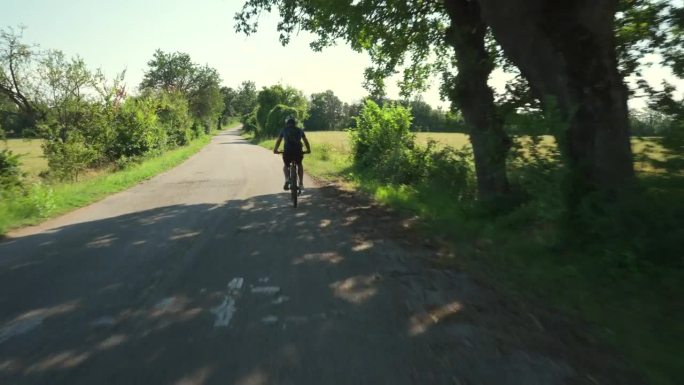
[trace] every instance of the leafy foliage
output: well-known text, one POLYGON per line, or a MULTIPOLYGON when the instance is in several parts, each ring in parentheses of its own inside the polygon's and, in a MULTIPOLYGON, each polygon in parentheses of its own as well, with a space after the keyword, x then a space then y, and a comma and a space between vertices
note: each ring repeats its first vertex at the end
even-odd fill
POLYGON ((309 116, 305 123, 308 130, 331 130, 344 128, 345 116, 344 104, 330 89, 324 92, 312 94, 309 109, 309 116))
POLYGON ((252 112, 257 105, 257 96, 258 94, 255 83, 252 81, 243 81, 237 90, 237 94, 232 102, 232 106, 237 116, 243 116, 248 114, 252 112))
POLYGON ((0 196, 4 196, 7 191, 11 191, 21 187, 23 174, 20 169, 20 164, 19 155, 13 154, 11 150, 4 149, 0 151, 0 196))
POLYGON ((193 137, 191 129, 192 127, 192 118, 189 112, 189 102, 179 93, 168 93, 164 92, 152 97, 156 104, 156 113, 159 123, 168 137, 168 145, 173 146, 182 146, 188 144, 193 137))
POLYGON ((449 147, 438 149, 432 140, 425 148, 416 144, 415 134, 410 131, 412 117, 409 109, 397 104, 387 104, 381 107, 371 100, 367 100, 357 120, 356 128, 351 131, 352 153, 355 168, 363 173, 368 173, 372 178, 385 183, 404 185, 415 187, 421 185, 434 185, 453 193, 453 198, 465 204, 474 200, 475 185, 474 180, 474 172, 471 161, 472 155, 468 150, 456 150, 449 147))
MULTIPOLYGON (((34 76, 36 63, 39 55, 35 47, 23 42, 23 27, 17 28, 0 29, 0 94, 5 100, 4 104, 10 103, 14 105, 15 120, 22 124, 13 125, 16 131, 20 132, 27 128, 32 128, 38 118, 42 117, 42 107, 39 100, 39 86, 34 76)), ((8 110, 3 108, 3 112, 8 110)))
POLYGON ((299 119, 301 111, 293 107, 281 104, 274 106, 271 110, 268 115, 265 130, 271 136, 277 135, 280 131, 285 125, 287 119, 292 118, 299 119))
POLYGON ((201 66, 193 62, 188 54, 179 52, 167 53, 157 49, 154 54, 153 59, 148 62, 148 69, 140 85, 140 90, 153 90, 166 92, 179 93, 188 99, 190 112, 199 125, 203 126, 206 132, 215 126, 224 111, 224 96, 221 92, 220 87, 221 80, 217 70, 207 66, 201 66))
POLYGON ((296 113, 292 116, 298 120, 303 120, 307 118, 308 103, 302 92, 290 86, 275 85, 270 87, 265 87, 258 93, 257 100, 257 106, 255 116, 258 136, 274 136, 278 134, 284 123, 284 119, 280 121, 281 126, 275 127, 275 120, 271 120, 272 124, 268 125, 269 117, 273 109, 280 105, 289 107, 296 113))
POLYGON ((177 52, 171 53, 166 53, 159 49, 155 51, 152 59, 147 63, 149 68, 145 74, 140 85, 140 89, 156 89, 171 92, 179 92, 185 94, 189 94, 193 88, 193 84, 197 70, 197 65, 193 63, 189 54, 177 52))

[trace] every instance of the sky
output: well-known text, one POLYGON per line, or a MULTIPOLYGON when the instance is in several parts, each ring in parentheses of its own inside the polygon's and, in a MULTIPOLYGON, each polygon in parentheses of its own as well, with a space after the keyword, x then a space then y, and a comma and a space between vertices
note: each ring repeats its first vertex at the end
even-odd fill
MULTIPOLYGON (((264 15, 260 20, 258 33, 248 37, 235 32, 233 16, 242 6, 244 0, 108 0, 0 0, 0 28, 22 25, 26 27, 24 37, 26 42, 37 44, 43 49, 58 49, 70 56, 80 55, 91 68, 100 68, 109 78, 126 69, 127 90, 135 90, 142 78, 148 62, 157 48, 170 53, 176 51, 188 53, 195 62, 213 67, 219 71, 226 86, 236 87, 244 80, 254 81, 258 88, 279 83, 300 88, 306 95, 331 89, 345 102, 355 102, 368 93, 362 87, 364 69, 371 63, 365 54, 355 52, 340 42, 338 46, 314 53, 308 45, 315 38, 307 33, 299 33, 286 48, 280 45, 276 29, 277 15, 264 15)), ((658 66, 654 66, 644 72, 645 78, 655 86, 664 78, 677 85, 679 90, 684 90, 684 81, 674 78, 668 70, 658 66)), ((439 99, 438 80, 434 79, 432 88, 422 97, 435 107, 449 105, 439 99)), ((502 90, 510 75, 496 70, 489 82, 496 90, 502 90)), ((388 93, 390 97, 398 97, 396 82, 388 81, 388 93)), ((643 99, 630 100, 630 106, 637 108, 643 106, 643 99)))

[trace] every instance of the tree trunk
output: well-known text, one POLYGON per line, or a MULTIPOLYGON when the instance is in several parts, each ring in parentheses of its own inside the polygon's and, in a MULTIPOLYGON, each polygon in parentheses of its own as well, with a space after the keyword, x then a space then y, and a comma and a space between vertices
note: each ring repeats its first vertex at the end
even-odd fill
POLYGON ((518 67, 536 93, 542 96, 542 102, 547 113, 556 114, 564 126, 556 136, 571 172, 570 187, 571 201, 575 201, 592 191, 607 192, 614 196, 634 184, 634 174, 627 115, 627 90, 617 68, 613 22, 617 0, 598 1, 580 0, 557 1, 553 0, 478 0, 484 21, 492 28, 494 35, 506 54, 518 67))
POLYGON ((481 19, 477 2, 465 0, 445 0, 444 4, 452 25, 447 31, 446 41, 454 48, 458 73, 449 90, 450 98, 462 112, 465 122, 468 127, 474 154, 479 198, 483 201, 491 201, 506 196, 510 192, 506 169, 506 159, 510 144, 510 139, 504 131, 502 119, 498 115, 495 109, 493 93, 487 82, 493 66, 485 47, 486 26, 481 19))

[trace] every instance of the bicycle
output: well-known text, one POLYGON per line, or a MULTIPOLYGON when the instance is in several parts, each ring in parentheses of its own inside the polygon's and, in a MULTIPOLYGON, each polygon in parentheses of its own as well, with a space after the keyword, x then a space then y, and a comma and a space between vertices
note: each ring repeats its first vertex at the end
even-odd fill
MULTIPOLYGON (((297 208, 298 204, 298 197, 301 193, 301 189, 298 185, 298 174, 297 163, 291 160, 288 165, 289 185, 291 196, 292 203, 294 208, 297 208)), ((283 154, 283 151, 278 151, 277 154, 283 154)), ((305 152, 302 154, 307 154, 310 152, 305 152)))

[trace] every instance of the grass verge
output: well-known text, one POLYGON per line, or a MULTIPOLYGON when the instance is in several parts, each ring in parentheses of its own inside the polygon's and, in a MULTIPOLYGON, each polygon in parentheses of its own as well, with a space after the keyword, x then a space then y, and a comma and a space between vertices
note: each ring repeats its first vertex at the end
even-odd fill
POLYGON ((76 208, 81 207, 101 199, 110 194, 124 190, 140 182, 176 166, 200 150, 210 142, 212 135, 207 135, 196 139, 187 146, 169 151, 159 156, 151 158, 129 165, 125 169, 111 173, 95 175, 85 180, 73 183, 58 183, 49 185, 38 183, 33 184, 26 195, 0 202, 0 235, 11 229, 22 226, 36 224, 50 217, 58 216, 76 208))
MULTIPOLYGON (((349 154, 348 140, 341 133, 311 132, 307 135, 312 145, 312 154, 305 159, 305 168, 310 175, 329 181, 341 181, 367 193, 380 202, 418 214, 422 218, 425 232, 445 239, 452 245, 455 256, 443 263, 457 265, 509 295, 528 301, 541 302, 547 307, 589 322, 596 337, 610 344, 644 375, 649 383, 659 385, 675 385, 684 375, 684 355, 676 336, 684 335, 684 312, 680 301, 684 293, 684 272, 675 267, 669 268, 646 264, 623 257, 617 262, 609 257, 622 246, 620 238, 588 249, 564 244, 559 238, 560 231, 553 224, 540 222, 535 216, 534 207, 524 206, 508 215, 493 218, 465 209, 438 186, 396 186, 379 183, 372 176, 354 172, 349 154)), ((640 180, 649 201, 657 202, 653 209, 666 214, 661 219, 670 225, 669 229, 676 238, 684 216, 684 177, 655 173, 641 173, 640 180)), ((255 143, 272 150, 274 140, 258 140, 248 137, 255 143)), ((647 253, 660 253, 656 245, 648 244, 647 253)))

